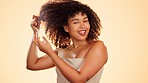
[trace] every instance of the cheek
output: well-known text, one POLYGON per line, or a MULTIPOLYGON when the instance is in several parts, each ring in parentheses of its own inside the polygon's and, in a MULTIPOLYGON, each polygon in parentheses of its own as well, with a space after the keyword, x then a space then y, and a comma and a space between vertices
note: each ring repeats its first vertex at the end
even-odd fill
POLYGON ((91 27, 90 26, 90 23, 88 21, 87 26, 91 27))
POLYGON ((69 27, 69 31, 73 31, 77 30, 79 26, 77 25, 70 25, 69 27))
POLYGON ((85 26, 89 29, 90 29, 90 24, 88 23, 87 22, 85 26))

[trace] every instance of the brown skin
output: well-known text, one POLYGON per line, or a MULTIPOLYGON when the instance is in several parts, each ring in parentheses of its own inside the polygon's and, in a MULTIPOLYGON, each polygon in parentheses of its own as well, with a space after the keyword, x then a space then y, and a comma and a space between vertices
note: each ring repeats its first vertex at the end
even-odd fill
POLYGON ((108 56, 106 47, 102 41, 92 41, 90 42, 86 40, 90 27, 89 23, 85 14, 83 16, 81 12, 77 14, 73 18, 69 18, 68 23, 68 25, 64 26, 65 31, 69 33, 71 38, 73 42, 73 45, 69 46, 64 50, 63 49, 65 57, 72 58, 71 53, 77 54, 75 58, 84 58, 83 65, 81 66, 79 71, 76 70, 70 66, 60 58, 57 54, 58 51, 54 51, 49 43, 46 38, 43 37, 43 38, 45 42, 41 42, 39 38, 40 37, 35 36, 34 39, 36 43, 36 44, 32 42, 28 53, 27 64, 27 68, 33 70, 40 70, 50 68, 56 66, 67 80, 68 80, 72 83, 84 83, 97 73, 104 65, 107 62, 108 56), (37 45, 40 50, 41 51, 48 54, 40 58, 38 58, 36 53, 36 49, 37 45), (74 22, 73 20, 74 18, 74 22), (74 77, 76 78, 73 78, 74 77))

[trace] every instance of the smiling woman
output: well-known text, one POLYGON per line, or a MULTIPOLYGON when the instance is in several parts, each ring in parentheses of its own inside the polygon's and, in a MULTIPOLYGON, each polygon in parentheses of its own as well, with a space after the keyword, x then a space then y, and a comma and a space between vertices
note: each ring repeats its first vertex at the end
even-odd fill
POLYGON ((86 39, 88 34, 89 34, 90 29, 90 25, 86 14, 84 14, 81 12, 80 12, 76 15, 74 16, 76 17, 69 18, 68 23, 70 25, 65 25, 64 28, 66 32, 68 32, 71 37, 72 38, 70 39, 74 39, 72 37, 79 38, 78 40, 83 40, 83 38, 86 39), (82 36, 82 39, 81 38, 82 36))
MULTIPOLYGON (((99 40, 103 40, 103 41, 107 47, 109 55, 107 64, 105 64, 101 78, 100 83, 148 83, 148 64, 147 66, 148 60, 148 37, 147 39, 148 31, 148 9, 147 11, 148 5, 148 0, 78 0, 83 3, 87 4, 97 13, 101 20, 101 23, 103 27, 99 40)), ((32 30, 29 25, 33 14, 38 15, 40 7, 44 3, 50 0, 0 0, 0 41, 0 79, 0 83, 57 83, 56 80, 57 75, 55 69, 56 67, 50 68, 45 70, 37 71, 31 71, 26 69, 26 54, 28 51, 28 47, 30 44, 30 40, 32 40, 32 30)), ((75 47, 71 44, 64 49, 59 49, 58 54, 61 58, 63 54, 65 58, 64 61, 68 62, 72 61, 77 62, 74 65, 81 63, 82 57, 77 58, 75 54, 78 51, 73 49, 75 47), (74 51, 73 55, 70 56, 69 51, 73 52, 74 51), (78 59, 71 59, 76 58, 78 59)), ((38 54, 38 58, 46 55, 37 49, 38 54)), ((79 46, 79 50, 85 48, 87 45, 79 46)), ((75 66, 76 69, 79 66, 75 66)), ((70 73, 72 72, 67 71, 70 73)), ((83 50, 84 51, 87 49, 83 50)))
POLYGON ((41 8, 40 15, 38 16, 34 16, 31 26, 34 32, 34 38, 32 42, 28 53, 27 60, 27 69, 32 70, 41 70, 56 67, 57 77, 57 83, 99 83, 103 69, 103 67, 107 61, 108 57, 106 46, 104 45, 103 41, 99 40, 98 37, 100 34, 101 25, 100 20, 96 13, 88 6, 77 1, 69 0, 56 0, 54 1, 48 1, 50 2, 44 4, 41 8), (46 27, 46 31, 47 35, 52 42, 56 47, 56 50, 53 50, 50 44, 47 39, 43 36, 43 41, 40 40, 38 29, 40 29, 43 25, 46 27), (37 54, 36 55, 37 49, 36 51, 37 46, 40 50, 40 51, 44 52, 46 55, 39 58, 37 54))

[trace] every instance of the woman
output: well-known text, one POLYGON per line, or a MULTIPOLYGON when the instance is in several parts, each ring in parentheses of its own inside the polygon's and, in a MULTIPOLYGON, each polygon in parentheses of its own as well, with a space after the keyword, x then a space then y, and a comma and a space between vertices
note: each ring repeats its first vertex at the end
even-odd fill
POLYGON ((98 39, 99 34, 100 36, 100 31, 101 27, 100 20, 96 13, 88 6, 77 1, 69 0, 60 0, 58 1, 51 1, 43 5, 40 12, 40 16, 34 18, 31 24, 31 26, 34 32, 34 38, 32 42, 28 53, 27 62, 27 69, 34 70, 41 70, 56 67, 57 77, 57 83, 99 83, 103 68, 103 67, 107 61, 108 57, 107 51, 106 47, 103 42, 98 39), (47 39, 43 37, 44 42, 40 40, 40 37, 38 37, 38 29, 41 24, 46 26, 46 33, 49 38, 56 47, 57 49, 53 50, 47 39), (36 49, 37 47, 43 52, 48 54, 39 58, 37 56, 37 51, 36 49))

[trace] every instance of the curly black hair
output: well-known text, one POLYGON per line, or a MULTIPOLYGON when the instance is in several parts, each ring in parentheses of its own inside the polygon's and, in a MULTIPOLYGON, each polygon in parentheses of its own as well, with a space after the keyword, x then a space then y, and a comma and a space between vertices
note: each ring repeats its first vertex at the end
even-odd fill
POLYGON ((63 26, 68 24, 68 19, 69 17, 73 17, 80 12, 87 15, 90 25, 90 31, 87 37, 88 42, 89 41, 94 40, 98 40, 98 36, 100 36, 101 25, 100 20, 96 13, 88 6, 77 1, 71 0, 53 0, 44 4, 41 8, 40 12, 40 16, 41 20, 45 21, 47 24, 46 32, 49 32, 49 38, 56 47, 61 48, 66 48, 69 44, 70 46, 71 41, 70 34, 65 31, 63 26))

